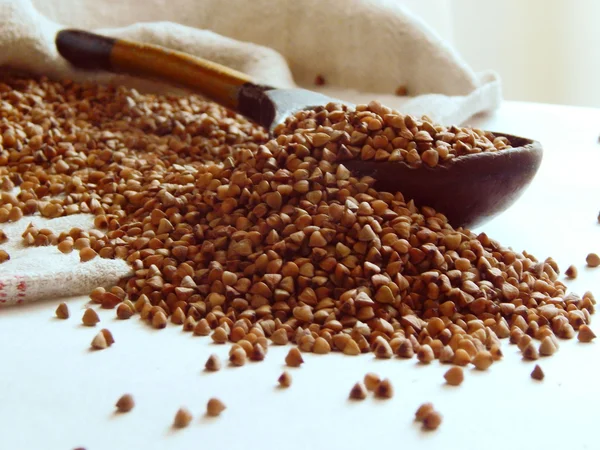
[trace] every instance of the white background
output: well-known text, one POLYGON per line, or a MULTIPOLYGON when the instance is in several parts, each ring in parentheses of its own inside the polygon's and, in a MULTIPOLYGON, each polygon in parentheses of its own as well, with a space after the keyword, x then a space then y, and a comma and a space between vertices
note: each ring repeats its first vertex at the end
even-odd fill
POLYGON ((596 0, 380 0, 404 4, 454 46, 475 71, 493 69, 502 77, 505 99, 518 100, 600 107, 600 90, 597 85, 600 78, 600 3, 596 0))
MULTIPOLYGON (((92 329, 79 325, 85 298, 67 300, 73 316, 65 322, 52 317, 58 300, 0 310, 0 450, 63 450, 83 446, 88 450, 151 449, 180 449, 184 448, 240 450, 359 449, 377 448, 402 449, 592 449, 600 447, 598 425, 600 342, 581 344, 574 340, 562 343, 557 355, 539 360, 547 379, 538 383, 529 377, 534 364, 522 361, 516 347, 504 344, 505 358, 483 374, 467 368, 465 383, 459 387, 444 387, 442 376, 447 367, 435 362, 426 368, 411 360, 375 360, 372 355, 353 357, 338 354, 305 356, 306 363, 300 369, 290 369, 294 382, 287 391, 275 388, 287 348, 271 347, 265 361, 208 374, 202 370, 208 355, 215 352, 225 360, 229 346, 212 345, 209 338, 194 337, 171 325, 164 330, 152 330, 135 317, 127 321, 114 320, 114 310, 100 310, 101 326, 110 328, 117 342, 105 351, 91 352, 88 345, 99 328, 92 329), (346 399, 351 386, 370 370, 391 379, 396 392, 393 399, 351 402, 346 399), (423 432, 412 417, 419 404, 430 400, 445 418, 436 432, 423 432), (188 429, 174 430, 170 427, 175 413, 180 406, 187 406, 196 416, 188 429), (223 400, 228 409, 217 419, 203 417, 206 401, 214 395, 223 400), (129 414, 114 414, 114 403, 125 391, 133 394, 137 405, 129 414)), ((585 269, 585 255, 591 251, 600 252, 600 227, 596 219, 600 205, 600 190, 597 171, 600 164, 600 111, 572 108, 506 103, 495 117, 477 120, 487 128, 540 139, 546 152, 540 172, 525 195, 504 214, 481 228, 493 238, 518 250, 526 249, 541 258, 553 255, 562 268, 576 263, 581 277, 568 285, 578 294, 591 289, 598 297, 600 269, 585 269)))

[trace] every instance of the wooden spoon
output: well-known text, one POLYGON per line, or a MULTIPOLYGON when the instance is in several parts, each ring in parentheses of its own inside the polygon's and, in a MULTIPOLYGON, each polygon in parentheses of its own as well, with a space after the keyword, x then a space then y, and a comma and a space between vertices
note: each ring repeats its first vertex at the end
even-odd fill
MULTIPOLYGON (((56 45, 59 53, 74 66, 83 69, 117 72, 164 81, 193 90, 218 103, 244 115, 272 132, 277 125, 296 112, 324 105, 330 102, 346 103, 306 89, 278 89, 257 84, 247 75, 207 60, 158 46, 106 37, 79 30, 63 30, 56 35, 56 45)), ((370 176, 376 179, 375 188, 391 192, 402 192, 407 201, 412 198, 417 205, 430 206, 445 214, 454 226, 476 226, 505 210, 519 197, 534 177, 541 163, 543 151, 538 141, 499 133, 493 133, 507 138, 513 148, 461 156, 432 168, 424 165, 415 169, 403 162, 349 160, 343 163, 356 176, 370 176)))

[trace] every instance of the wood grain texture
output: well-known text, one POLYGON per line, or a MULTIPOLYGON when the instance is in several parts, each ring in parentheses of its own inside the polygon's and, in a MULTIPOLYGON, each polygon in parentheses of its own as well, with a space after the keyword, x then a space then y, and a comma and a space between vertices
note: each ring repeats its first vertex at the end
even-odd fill
POLYGON ((253 82, 250 77, 242 73, 207 60, 180 52, 153 45, 117 40, 111 52, 111 65, 116 70, 143 77, 157 79, 194 90, 217 102, 226 107, 237 109, 238 105, 238 90, 243 84, 253 82))
POLYGON ((128 74, 144 78, 157 80, 193 90, 222 105, 237 110, 239 87, 252 81, 251 77, 245 74, 205 59, 159 46, 107 37, 81 30, 68 29, 58 32, 55 40, 58 52, 75 67, 90 70, 104 70, 128 74))

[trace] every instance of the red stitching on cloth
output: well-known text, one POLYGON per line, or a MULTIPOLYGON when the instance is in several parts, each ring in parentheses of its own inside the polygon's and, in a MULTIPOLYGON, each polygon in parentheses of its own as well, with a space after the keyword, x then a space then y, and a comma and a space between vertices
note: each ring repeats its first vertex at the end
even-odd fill
MULTIPOLYGON (((17 275, 12 277, 9 281, 11 281, 10 285, 13 285, 12 281, 16 282, 16 303, 18 304, 23 303, 27 295, 28 287, 25 277, 17 275)), ((8 281, 0 281, 0 304, 9 302, 8 301, 9 292, 7 292, 8 285, 8 281)))
POLYGON ((19 304, 23 302, 26 294, 27 289, 27 285, 25 280, 21 276, 17 276, 14 278, 18 281, 17 288, 17 303, 19 304))

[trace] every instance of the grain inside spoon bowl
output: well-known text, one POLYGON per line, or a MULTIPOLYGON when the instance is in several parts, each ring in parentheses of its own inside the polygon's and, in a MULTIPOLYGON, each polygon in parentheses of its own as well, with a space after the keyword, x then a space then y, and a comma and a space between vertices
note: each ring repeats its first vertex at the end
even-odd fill
POLYGON ((533 179, 542 161, 543 151, 539 142, 533 140, 501 133, 494 133, 495 136, 505 136, 512 147, 496 151, 462 155, 434 167, 429 167, 424 164, 417 168, 410 167, 406 162, 351 160, 343 163, 355 176, 370 176, 376 179, 375 188, 382 191, 401 191, 407 200, 412 199, 419 205, 428 205, 445 214, 454 226, 474 227, 482 224, 508 208, 518 199, 533 179))

